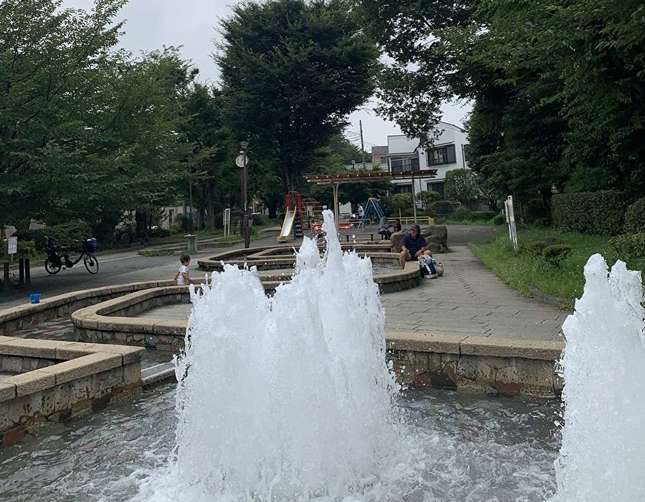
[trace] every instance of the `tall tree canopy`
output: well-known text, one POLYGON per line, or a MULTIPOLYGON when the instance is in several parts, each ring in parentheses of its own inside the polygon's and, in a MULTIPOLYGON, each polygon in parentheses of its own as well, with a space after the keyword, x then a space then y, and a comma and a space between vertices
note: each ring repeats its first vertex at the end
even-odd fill
POLYGON ((407 134, 421 137, 438 122, 440 102, 455 96, 473 100, 474 108, 469 125, 471 167, 481 172, 502 191, 531 195, 540 192, 548 199, 553 184, 565 190, 615 188, 639 193, 645 189, 645 7, 640 0, 575 0, 563 2, 555 0, 491 0, 487 2, 434 0, 358 0, 372 32, 392 61, 384 71, 381 80, 381 96, 384 100, 383 113, 396 120, 407 134))
POLYGON ((126 210, 143 210, 173 202, 179 186, 195 157, 194 137, 185 133, 188 120, 187 100, 196 72, 171 47, 136 58, 115 49, 121 25, 114 20, 124 0, 97 0, 93 11, 63 9, 60 0, 6 0, 0 5, 0 102, 0 224, 24 226, 33 217, 53 224, 81 217, 102 233, 108 234, 126 210))
POLYGON ((224 40, 218 60, 222 74, 225 120, 238 138, 250 141, 254 156, 273 159, 285 188, 292 189, 301 184, 301 175, 308 170, 317 149, 327 143, 346 123, 346 116, 364 102, 373 92, 378 53, 374 43, 361 29, 348 0, 277 0, 264 3, 245 3, 235 7, 233 15, 222 23, 224 40))

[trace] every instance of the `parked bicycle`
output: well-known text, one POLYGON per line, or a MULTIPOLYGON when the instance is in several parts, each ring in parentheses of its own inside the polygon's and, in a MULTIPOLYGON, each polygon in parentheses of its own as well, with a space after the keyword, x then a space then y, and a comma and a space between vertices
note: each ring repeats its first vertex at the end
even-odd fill
POLYGON ((82 260, 85 267, 90 274, 97 274, 99 270, 99 263, 97 258, 94 254, 97 249, 97 241, 93 238, 85 240, 82 244, 82 250, 79 256, 75 260, 71 259, 69 254, 66 248, 59 246, 57 242, 51 237, 47 237, 46 249, 47 253, 47 258, 45 264, 45 268, 48 273, 52 275, 57 274, 63 268, 71 268, 77 264, 82 260))

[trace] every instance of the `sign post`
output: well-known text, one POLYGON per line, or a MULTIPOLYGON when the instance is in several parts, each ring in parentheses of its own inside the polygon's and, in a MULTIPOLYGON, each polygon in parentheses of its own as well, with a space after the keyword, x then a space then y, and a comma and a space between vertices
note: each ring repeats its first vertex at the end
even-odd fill
POLYGON ((509 238, 513 246, 515 252, 517 252, 519 248, 516 226, 514 215, 513 198, 512 196, 508 196, 504 203, 505 205, 505 209, 506 221, 508 225, 509 229, 509 238))
POLYGON ((7 252, 13 259, 13 255, 17 254, 18 246, 18 239, 16 236, 12 236, 7 239, 7 244, 8 248, 7 252))

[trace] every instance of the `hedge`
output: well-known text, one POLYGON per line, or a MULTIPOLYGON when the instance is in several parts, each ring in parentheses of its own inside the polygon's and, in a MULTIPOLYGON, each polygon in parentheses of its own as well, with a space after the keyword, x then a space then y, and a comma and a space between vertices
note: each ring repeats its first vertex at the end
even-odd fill
POLYGON ((624 260, 645 257, 645 232, 640 232, 642 233, 628 234, 612 238, 609 242, 610 246, 616 251, 620 258, 624 260))
POLYGON ((595 192, 582 192, 557 194, 552 197, 552 218, 555 226, 564 230, 574 231, 591 234, 614 235, 622 233, 627 199, 624 193, 616 191, 599 191, 595 192))
POLYGON ((634 233, 645 232, 645 198, 641 198, 629 206, 625 214, 625 223, 624 227, 625 233, 634 233))

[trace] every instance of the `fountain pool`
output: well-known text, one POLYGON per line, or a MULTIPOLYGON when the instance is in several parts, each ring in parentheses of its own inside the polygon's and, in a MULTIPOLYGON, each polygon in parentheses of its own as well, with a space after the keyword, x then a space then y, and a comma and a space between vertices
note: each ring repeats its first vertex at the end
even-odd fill
MULTIPOLYGON (((492 398, 446 391, 406 391, 397 401, 409 414, 409 423, 405 426, 404 437, 408 438, 401 457, 391 459, 380 477, 365 492, 364 496, 348 500, 419 502, 430 500, 507 500, 542 501, 555 492, 555 475, 553 465, 560 443, 558 428, 554 424, 560 412, 559 402, 518 398, 492 398)), ((43 426, 36 434, 11 447, 0 449, 0 475, 3 499, 15 501, 125 501, 136 497, 142 484, 155 477, 166 464, 176 437, 175 385, 168 385, 146 392, 134 402, 114 407, 66 426, 54 424, 43 426)), ((196 500, 169 493, 167 500, 196 500)))
POLYGON ((370 263, 353 253, 342 254, 337 240, 330 239, 324 259, 310 240, 303 243, 292 282, 277 288, 274 296, 268 299, 256 273, 230 266, 201 294, 192 291, 193 306, 185 351, 175 365, 180 384, 149 391, 136 401, 91 417, 73 427, 48 425, 22 443, 0 450, 1 496, 10 500, 64 500, 215 501, 423 502, 433 500, 550 500, 567 501, 643 500, 645 485, 641 472, 645 435, 641 418, 645 410, 644 375, 645 339, 642 279, 619 262, 610 272, 600 256, 591 257, 585 269, 585 293, 563 327, 569 341, 563 357, 565 424, 561 430, 561 406, 557 401, 494 398, 441 391, 399 391, 386 365, 382 311, 370 263))

